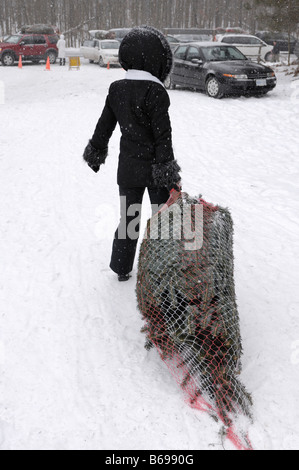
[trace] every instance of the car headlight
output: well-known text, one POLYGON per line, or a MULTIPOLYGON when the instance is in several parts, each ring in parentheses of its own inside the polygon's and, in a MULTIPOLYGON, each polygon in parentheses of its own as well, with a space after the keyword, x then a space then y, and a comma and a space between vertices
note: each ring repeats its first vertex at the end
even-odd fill
POLYGON ((240 75, 234 74, 223 74, 223 76, 236 79, 239 80, 246 80, 248 78, 247 75, 243 74, 238 74, 240 75))
POLYGON ((269 72, 271 73, 267 73, 267 78, 275 78, 275 73, 273 72, 269 72))

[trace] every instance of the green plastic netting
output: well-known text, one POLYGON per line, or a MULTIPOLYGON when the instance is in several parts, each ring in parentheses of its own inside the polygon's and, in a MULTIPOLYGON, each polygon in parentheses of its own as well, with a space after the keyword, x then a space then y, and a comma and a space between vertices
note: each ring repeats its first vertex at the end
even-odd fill
POLYGON ((136 293, 139 308, 145 323, 143 331, 146 335, 146 348, 155 347, 183 390, 186 398, 192 407, 209 412, 213 418, 220 422, 225 433, 239 448, 250 449, 251 445, 245 433, 237 430, 235 423, 240 415, 252 420, 252 398, 240 381, 242 348, 239 317, 235 293, 233 243, 233 222, 229 210, 207 203, 202 199, 191 198, 185 193, 173 192, 167 204, 148 221, 144 238, 140 248, 136 293))

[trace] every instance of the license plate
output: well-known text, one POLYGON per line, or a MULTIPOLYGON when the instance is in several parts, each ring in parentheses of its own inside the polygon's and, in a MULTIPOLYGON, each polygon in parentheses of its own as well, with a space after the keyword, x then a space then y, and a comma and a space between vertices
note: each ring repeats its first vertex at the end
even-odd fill
POLYGON ((267 84, 267 80, 265 79, 257 79, 256 81, 256 85, 259 86, 266 86, 267 84))

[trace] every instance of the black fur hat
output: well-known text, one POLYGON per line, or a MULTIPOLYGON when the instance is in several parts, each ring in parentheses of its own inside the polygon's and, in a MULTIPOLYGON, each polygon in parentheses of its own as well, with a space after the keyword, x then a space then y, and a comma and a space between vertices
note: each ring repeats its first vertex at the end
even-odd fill
POLYGON ((124 38, 120 46, 119 53, 119 60, 122 67, 126 70, 132 69, 145 71, 150 73, 163 83, 171 71, 173 63, 173 55, 169 44, 164 35, 158 30, 149 26, 140 26, 132 29, 124 38))

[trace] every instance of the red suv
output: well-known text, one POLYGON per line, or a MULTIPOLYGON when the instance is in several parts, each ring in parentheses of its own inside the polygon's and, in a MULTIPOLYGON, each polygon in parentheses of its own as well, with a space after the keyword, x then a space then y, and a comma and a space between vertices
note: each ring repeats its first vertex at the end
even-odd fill
POLYGON ((48 56, 50 59, 50 63, 54 64, 57 58, 58 50, 56 45, 59 38, 57 34, 17 34, 6 37, 5 42, 0 43, 0 60, 4 66, 12 66, 15 62, 19 60, 19 56, 21 55, 24 61, 31 61, 34 63, 38 63, 42 60, 47 60, 48 56))

